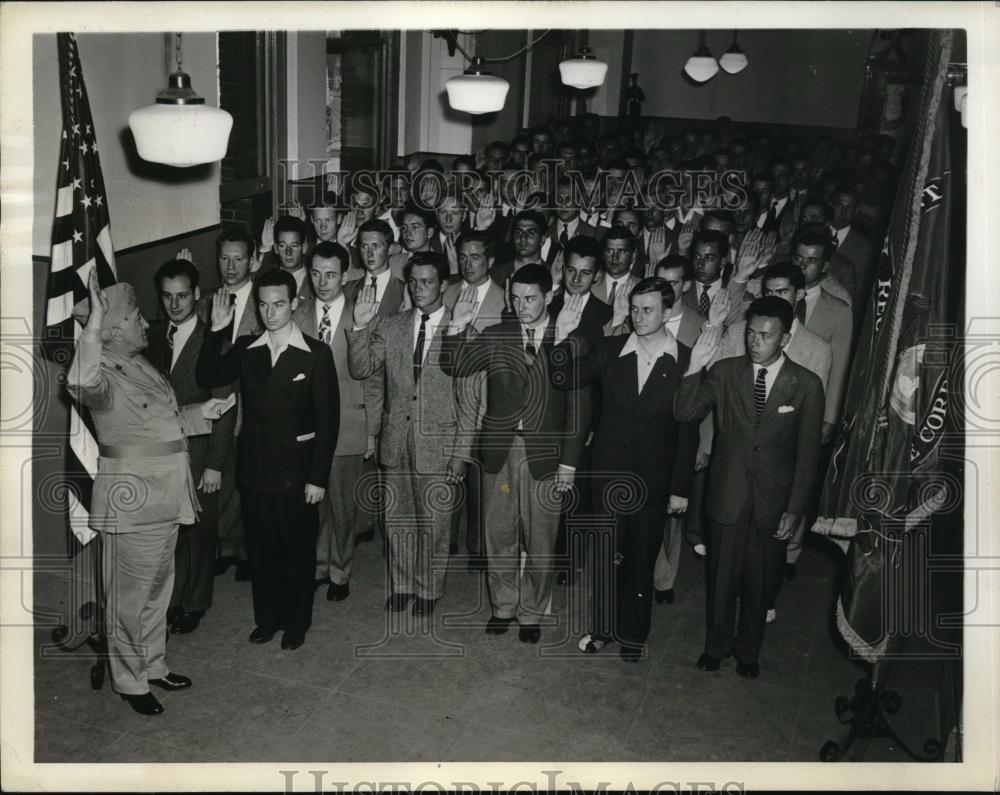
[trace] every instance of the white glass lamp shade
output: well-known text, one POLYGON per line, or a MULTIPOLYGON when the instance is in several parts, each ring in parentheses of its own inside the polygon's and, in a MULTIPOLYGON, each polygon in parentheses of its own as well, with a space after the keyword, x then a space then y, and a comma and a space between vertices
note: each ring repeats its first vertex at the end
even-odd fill
POLYGON ((491 74, 467 73, 447 79, 446 89, 450 106, 456 110, 474 114, 496 112, 503 109, 509 86, 508 81, 491 74))
POLYGON ((747 67, 749 62, 747 56, 739 49, 738 45, 733 45, 719 60, 719 65, 726 73, 735 75, 747 67))
POLYGON ((578 58, 561 61, 559 66, 562 83, 577 89, 587 89, 602 85, 605 79, 608 67, 608 63, 592 58, 578 58))
POLYGON ((698 82, 704 82, 715 76, 719 69, 719 64, 713 56, 707 54, 703 55, 699 52, 689 58, 685 65, 684 70, 692 79, 698 82))
POLYGON ((199 104, 189 105, 155 104, 135 110, 129 116, 129 124, 134 136, 138 153, 144 160, 173 166, 186 167, 222 160, 226 153, 234 118, 227 112, 209 105, 199 104))

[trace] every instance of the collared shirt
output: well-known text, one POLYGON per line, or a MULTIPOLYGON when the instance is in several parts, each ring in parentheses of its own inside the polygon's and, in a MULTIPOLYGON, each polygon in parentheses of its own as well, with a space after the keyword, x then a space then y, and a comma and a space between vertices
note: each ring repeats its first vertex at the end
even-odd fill
POLYGON ((811 287, 806 288, 804 300, 805 302, 805 317, 807 326, 812 313, 821 295, 822 288, 821 283, 817 283, 811 287))
MULTIPOLYGON (((765 393, 768 398, 772 388, 777 378, 779 372, 786 358, 785 353, 780 353, 778 359, 766 367, 767 372, 765 376, 765 393)), ((753 363, 753 379, 755 384, 758 373, 762 368, 760 364, 753 363)))
MULTIPOLYGON (((471 321, 474 323, 481 311, 491 284, 491 279, 488 278, 483 284, 476 286, 476 314, 471 321)), ((463 288, 468 284, 463 281, 463 288)))
POLYGON ((619 355, 621 357, 634 353, 637 359, 638 392, 641 393, 658 359, 665 354, 669 354, 676 360, 678 356, 677 342, 673 334, 668 334, 652 352, 648 353, 639 345, 637 336, 633 331, 628 338, 619 355))
POLYGON ((280 345, 276 345, 273 339, 270 331, 266 331, 256 340, 247 347, 249 348, 261 347, 265 346, 269 348, 272 368, 282 353, 289 347, 294 347, 309 353, 310 349, 301 331, 293 322, 291 325, 291 331, 286 341, 280 345))
POLYGON ((346 301, 342 292, 338 297, 328 304, 326 304, 317 299, 315 303, 315 309, 317 334, 320 330, 325 306, 329 306, 328 315, 330 326, 331 335, 334 333, 340 322, 346 301))
POLYGON ((627 290, 630 274, 627 270, 626 273, 617 278, 613 278, 605 272, 606 288, 606 295, 610 301, 612 286, 615 285, 615 296, 617 297, 622 290, 627 290))
MULTIPOLYGON (((549 319, 546 314, 543 317, 536 326, 531 327, 534 333, 531 342, 534 347, 536 354, 540 351, 540 347, 549 323, 549 319)), ((520 324, 522 335, 522 348, 526 349, 528 344, 527 326, 520 324)))
MULTIPOLYGON (((391 269, 387 268, 384 272, 375 276, 376 282, 376 301, 381 302, 384 298, 386 292, 392 275, 391 269)), ((370 272, 365 271, 363 282, 363 287, 370 287, 372 276, 370 272)))
POLYGON ((678 313, 675 317, 668 318, 665 322, 664 325, 668 332, 676 339, 678 334, 680 325, 683 318, 683 311, 678 313))
POLYGON ((184 346, 192 334, 195 328, 197 319, 196 315, 192 314, 188 319, 179 324, 170 323, 170 325, 176 325, 177 329, 173 338, 171 368, 175 365, 184 346))
MULTIPOLYGON (((429 315, 425 328, 425 335, 421 357, 421 363, 425 360, 437 328, 441 325, 443 318, 445 309, 443 304, 439 309, 429 315)), ((416 342, 421 322, 421 318, 422 314, 421 310, 417 309, 413 313, 413 329, 414 349, 416 346, 416 342)))
POLYGON ((230 290, 230 295, 234 295, 236 299, 234 305, 235 312, 232 333, 230 342, 234 342, 239 334, 239 329, 243 315, 252 296, 252 282, 248 279, 244 284, 235 291, 230 290))
POLYGON ((838 249, 843 243, 850 230, 850 224, 840 229, 836 230, 837 244, 838 249))
POLYGON ((576 233, 581 218, 577 216, 569 222, 558 221, 557 228, 557 238, 561 237, 563 231, 565 231, 568 238, 572 239, 576 233))
MULTIPOLYGON (((720 278, 708 285, 708 292, 709 300, 712 301, 722 289, 722 279, 720 278)), ((700 305, 701 298, 705 285, 699 282, 695 282, 692 289, 696 292, 694 296, 696 306, 700 305)))
MULTIPOLYGON (((785 197, 778 199, 772 199, 770 205, 773 209, 773 213, 776 218, 780 215, 784 207, 789 200, 789 196, 787 194, 785 197)), ((769 211, 766 208, 758 217, 756 226, 762 228, 766 220, 769 211)))

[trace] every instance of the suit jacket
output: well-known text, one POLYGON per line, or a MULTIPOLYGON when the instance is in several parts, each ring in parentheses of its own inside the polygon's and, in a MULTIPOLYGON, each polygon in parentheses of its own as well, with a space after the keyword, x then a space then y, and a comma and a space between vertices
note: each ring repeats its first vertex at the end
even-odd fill
MULTIPOLYGON (((794 325, 794 333, 790 342, 784 351, 788 358, 820 377, 825 394, 829 380, 832 357, 830 344, 824 339, 810 330, 803 323, 799 322, 794 325)), ((725 331, 716 361, 737 356, 743 356, 746 352, 745 338, 746 320, 733 323, 725 331)))
POLYGON ((442 365, 445 371, 459 377, 467 377, 477 372, 485 372, 487 381, 486 407, 476 444, 478 456, 487 472, 497 474, 505 462, 521 422, 531 478, 540 480, 554 473, 559 464, 578 467, 590 423, 590 405, 586 390, 563 391, 554 388, 551 376, 555 325, 550 322, 538 347, 538 353, 530 367, 525 359, 520 321, 511 319, 486 329, 479 335, 472 329, 444 337, 442 365))
POLYGON ((851 298, 851 306, 864 306, 870 292, 874 278, 878 252, 875 244, 852 224, 844 240, 837 249, 830 260, 829 271, 846 289, 851 298))
MULTIPOLYGON (((194 328, 177 357, 176 362, 165 377, 173 388, 179 405, 184 406, 202 403, 213 397, 224 398, 233 392, 232 384, 209 390, 198 385, 195 375, 195 367, 207 328, 201 320, 196 318, 194 328)), ((191 437, 188 441, 188 451, 193 479, 196 485, 200 480, 205 468, 222 472, 227 453, 232 443, 237 413, 234 407, 213 423, 212 431, 208 435, 191 437)), ((149 344, 143 354, 160 372, 165 373, 170 364, 171 353, 166 343, 166 335, 170 324, 164 320, 156 320, 150 326, 148 333, 149 344)))
POLYGON ((398 468, 404 465, 409 432, 412 428, 417 472, 425 474, 443 473, 450 458, 470 460, 475 419, 465 407, 459 405, 459 399, 464 393, 464 385, 458 385, 441 369, 442 347, 441 341, 451 315, 446 309, 440 325, 436 328, 421 369, 419 381, 414 380, 413 352, 416 344, 414 321, 417 309, 387 317, 378 317, 365 329, 347 331, 349 370, 355 378, 367 378, 385 368, 385 406, 379 452, 380 461, 385 467, 398 468))
MULTIPOLYGON (((261 265, 257 272, 258 275, 281 267, 281 263, 278 257, 272 250, 263 254, 261 260, 261 265)), ((300 301, 313 297, 311 282, 308 269, 303 258, 303 267, 306 271, 295 297, 300 301)))
POLYGON ((829 381, 826 392, 827 397, 824 421, 836 426, 839 422, 848 378, 848 372, 853 334, 852 308, 825 291, 821 290, 806 324, 807 328, 829 343, 831 350, 831 364, 829 381))
POLYGON ((566 353, 560 360, 571 364, 560 366, 558 384, 562 387, 573 387, 589 383, 599 383, 602 409, 593 440, 591 466, 596 473, 634 472, 644 483, 647 491, 647 504, 665 505, 670 495, 687 498, 698 444, 698 424, 694 422, 678 422, 674 415, 673 398, 690 358, 690 349, 678 343, 676 359, 668 353, 657 359, 642 389, 638 391, 637 354, 619 355, 630 336, 599 337, 586 355, 574 357, 573 348, 591 347, 587 341, 579 346, 580 338, 575 333, 557 347, 566 353))
MULTIPOLYGON (((333 354, 339 390, 339 430, 334 456, 364 455, 367 450, 367 436, 379 436, 381 419, 383 393, 381 375, 359 381, 350 376, 348 361, 348 349, 346 333, 352 328, 354 303, 345 296, 345 303, 337 326, 333 329, 332 340, 329 346, 333 354)), ((315 339, 320 339, 316 314, 316 299, 309 299, 299 305, 293 314, 293 320, 303 333, 315 339)))
MULTIPOLYGON (((406 286, 399 278, 390 277, 385 293, 376 297, 379 303, 377 316, 383 317, 397 314, 403 306, 406 295, 406 286)), ((366 271, 363 277, 344 284, 343 291, 345 295, 352 303, 356 303, 360 291, 365 285, 370 284, 370 277, 366 271)))
POLYGON ((759 418, 755 412, 753 394, 753 366, 747 356, 720 360, 706 373, 697 373, 683 378, 675 397, 675 416, 680 421, 701 420, 710 410, 715 412, 715 450, 709 467, 706 506, 709 517, 718 524, 735 525, 744 510, 749 510, 754 525, 764 531, 774 530, 784 512, 802 517, 810 502, 817 473, 823 408, 823 390, 818 377, 786 357, 759 418))
POLYGON ((288 346, 272 367, 269 348, 265 345, 248 347, 261 337, 241 336, 226 353, 222 352, 226 331, 206 333, 196 365, 197 382, 204 387, 222 386, 239 379, 244 411, 244 422, 238 447, 238 470, 243 485, 260 493, 302 495, 306 483, 325 489, 328 485, 332 457, 337 444, 339 425, 339 392, 332 352, 326 345, 308 336, 303 337, 310 351, 288 346))
POLYGON ((203 418, 197 406, 179 407, 173 388, 144 356, 125 357, 103 348, 102 343, 81 338, 67 373, 67 391, 90 410, 100 448, 90 507, 89 527, 107 533, 126 533, 161 528, 165 525, 194 523, 199 507, 184 438, 211 432, 211 423, 203 418), (151 451, 148 446, 174 442, 179 449, 151 451))
MULTIPOLYGON (((471 326, 479 333, 488 327, 499 323, 504 312, 505 305, 503 288, 490 280, 485 297, 471 326)), ((450 315, 462 290, 467 286, 461 279, 448 285, 444 290, 443 302, 450 315)))
MULTIPOLYGON (((561 249, 559 232, 563 223, 553 216, 550 222, 547 234, 550 240, 550 245, 545 264, 551 265, 561 249)), ((592 225, 581 219, 580 219, 570 239, 581 236, 599 238, 597 229, 592 225)))

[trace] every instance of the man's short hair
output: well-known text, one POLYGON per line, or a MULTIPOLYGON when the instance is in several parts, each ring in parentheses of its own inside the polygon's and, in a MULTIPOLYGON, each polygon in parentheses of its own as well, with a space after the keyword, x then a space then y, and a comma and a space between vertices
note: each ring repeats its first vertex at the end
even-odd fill
POLYGON ((847 181, 841 181, 836 184, 831 192, 831 197, 838 195, 850 195, 854 197, 856 201, 860 201, 860 193, 855 184, 847 181))
POLYGON ((215 243, 216 255, 216 260, 221 255, 222 245, 225 243, 244 243, 246 250, 248 259, 252 258, 256 249, 254 240, 250 235, 240 230, 224 230, 217 238, 215 243))
POLYGON ((163 281, 169 278, 176 278, 182 276, 187 276, 192 292, 199 286, 199 272, 192 262, 188 260, 180 258, 176 258, 167 261, 159 267, 154 275, 153 282, 158 293, 161 290, 163 281))
POLYGON ((670 254, 660 260, 655 266, 654 273, 663 270, 682 269, 682 281, 693 281, 693 266, 690 258, 684 255, 676 254, 670 254))
POLYGON ((290 302, 297 297, 297 284, 294 276, 287 271, 281 268, 275 268, 266 271, 259 275, 254 285, 254 295, 256 300, 259 300, 260 290, 265 287, 285 286, 287 289, 290 302))
POLYGON ((468 166, 471 170, 475 170, 476 166, 475 159, 469 155, 459 155, 452 160, 451 169, 453 171, 462 165, 468 166))
POLYGON ((308 269, 311 269, 314 259, 318 257, 325 259, 335 259, 339 261, 342 276, 347 271, 350 266, 350 255, 344 247, 335 241, 321 241, 311 249, 308 255, 306 264, 308 269))
POLYGON ((413 267, 420 266, 431 266, 435 267, 441 286, 447 285, 450 274, 450 266, 446 255, 433 251, 423 251, 413 253, 405 265, 403 272, 404 281, 408 281, 413 267))
POLYGON ((747 309, 745 318, 748 325, 752 317, 778 318, 782 325, 783 333, 788 333, 791 328, 794 317, 793 307, 785 300, 777 296, 764 296, 754 300, 747 309))
POLYGON ((371 218, 359 227, 357 239, 360 244, 362 234, 369 233, 377 233, 382 235, 387 246, 394 241, 394 237, 392 229, 386 221, 378 218, 371 218))
POLYGON ((729 242, 727 236, 722 232, 718 230, 706 229, 699 229, 695 234, 692 240, 692 252, 698 244, 714 244, 717 246, 719 255, 723 259, 727 258, 729 251, 729 242))
POLYGON ((551 292, 553 286, 551 273, 547 267, 537 263, 531 263, 523 266, 514 272, 511 278, 511 284, 520 284, 537 285, 543 294, 551 292))
POLYGON ((706 219, 710 218, 727 225, 732 230, 735 226, 735 218, 734 214, 731 210, 721 209, 712 209, 705 213, 702 222, 706 219))
POLYGON ((793 256, 798 246, 822 246, 824 262, 828 262, 836 248, 836 237, 829 227, 823 223, 813 222, 805 224, 797 230, 792 239, 790 250, 793 256))
POLYGON ((805 200, 802 206, 803 212, 806 207, 818 207, 822 216, 827 222, 832 221, 833 213, 832 208, 828 202, 820 196, 808 196, 805 200))
POLYGON ((794 265, 786 261, 771 264, 766 268, 760 278, 760 282, 762 289, 766 288, 767 281, 771 279, 787 279, 792 287, 796 290, 801 290, 805 289, 805 277, 801 268, 794 265))
POLYGON ((628 246, 630 253, 634 253, 636 249, 637 240, 629 228, 623 225, 613 225, 605 234, 603 240, 605 243, 609 240, 625 240, 628 246))
POLYGON ((273 229, 273 236, 276 243, 281 234, 292 232, 296 233, 303 244, 306 241, 307 229, 304 221, 294 216, 286 215, 279 218, 276 222, 273 229))
POLYGON ((582 235, 578 235, 570 239, 567 243, 564 249, 564 262, 568 263, 570 256, 574 255, 585 258, 593 258, 598 270, 602 270, 602 245, 596 238, 582 235))
POLYGON ((433 229, 437 227, 437 219, 434 213, 419 206, 413 203, 408 203, 401 212, 400 216, 400 220, 405 223, 405 219, 408 215, 419 217, 429 229, 433 229))
POLYGON ((536 210, 526 209, 518 212, 514 217, 512 227, 517 225, 518 222, 523 220, 528 221, 536 225, 540 233, 544 235, 547 225, 544 215, 536 210))
POLYGON ((632 298, 638 295, 645 294, 658 293, 661 297, 663 301, 665 309, 670 309, 673 305, 675 299, 672 286, 662 277, 652 276, 643 278, 634 286, 629 295, 629 300, 631 303, 632 298))
POLYGON ((462 233, 458 239, 456 245, 456 251, 460 253, 463 245, 467 243, 478 242, 483 246, 483 254, 487 259, 494 258, 495 250, 493 239, 486 230, 469 230, 462 233))

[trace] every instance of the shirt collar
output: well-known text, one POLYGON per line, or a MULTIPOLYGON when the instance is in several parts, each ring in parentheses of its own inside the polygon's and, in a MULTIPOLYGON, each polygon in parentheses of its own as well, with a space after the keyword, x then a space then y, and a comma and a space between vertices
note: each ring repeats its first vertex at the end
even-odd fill
MULTIPOLYGON (((287 347, 295 347, 306 352, 310 352, 310 349, 304 338, 303 334, 296 324, 291 322, 292 330, 286 343, 287 347)), ((270 331, 265 331, 258 339, 248 345, 248 348, 267 346, 273 348, 270 331)))
POLYGON ((819 296, 821 289, 822 291, 821 283, 818 282, 813 286, 805 288, 806 298, 815 298, 819 296))
MULTIPOLYGON (((428 323, 433 326, 438 326, 441 322, 445 308, 443 304, 437 309, 428 316, 428 323)), ((414 308, 414 316, 418 324, 421 316, 421 310, 414 308)))
POLYGON ((177 333, 188 333, 193 330, 194 326, 197 321, 197 313, 192 313, 191 317, 180 323, 174 323, 170 321, 169 325, 174 325, 177 329, 177 333))
MULTIPOLYGON (((665 354, 669 354, 676 360, 678 356, 677 341, 673 334, 668 333, 655 353, 655 359, 665 354)), ((621 350, 619 357, 625 356, 631 353, 639 354, 638 337, 633 331, 621 350)))
MULTIPOLYGON (((785 353, 782 351, 774 362, 767 366, 767 377, 772 377, 776 376, 782 365, 786 357, 785 353)), ((756 363, 752 363, 754 377, 756 378, 758 372, 761 370, 762 366, 756 363)))

